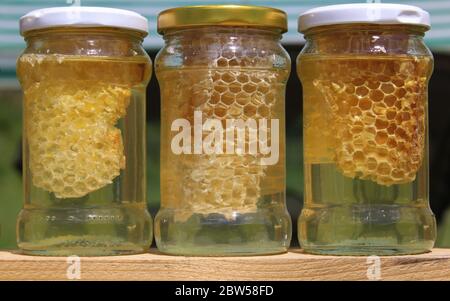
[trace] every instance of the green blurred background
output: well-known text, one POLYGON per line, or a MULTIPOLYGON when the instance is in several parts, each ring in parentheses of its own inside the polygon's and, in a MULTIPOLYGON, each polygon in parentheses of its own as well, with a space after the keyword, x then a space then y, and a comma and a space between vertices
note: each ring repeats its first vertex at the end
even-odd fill
MULTIPOLYGON (((30 10, 48 7, 68 5, 66 0, 0 0, 0 248, 15 249, 15 219, 22 205, 21 166, 21 127, 22 109, 20 88, 15 77, 15 60, 24 47, 24 43, 18 32, 18 18, 30 10)), ((296 19, 299 14, 307 9, 323 5, 363 2, 367 1, 311 1, 289 0, 265 1, 243 1, 133 0, 82 0, 82 5, 91 6, 104 6, 128 9, 139 12, 149 18, 151 33, 145 40, 144 45, 153 60, 158 50, 162 45, 162 40, 156 33, 156 16, 162 10, 170 7, 199 4, 220 4, 229 3, 270 6, 282 9, 289 14, 289 30, 281 41, 291 56, 293 63, 286 96, 287 116, 287 204, 295 225, 301 206, 303 195, 303 188, 301 115, 302 111, 301 98, 301 87, 295 73, 295 59, 301 49, 303 40, 296 30, 296 19)), ((397 3, 417 5, 431 12, 433 28, 427 35, 426 41, 435 55, 435 71, 430 84, 430 166, 431 170, 430 195, 432 208, 438 219, 439 227, 437 247, 450 247, 450 212, 448 199, 450 194, 450 109, 448 98, 450 86, 450 0, 436 0, 434 1, 388 1, 397 3)), ((158 211, 160 195, 159 190, 159 119, 160 109, 158 84, 154 76, 148 87, 147 138, 148 165, 147 170, 149 208, 153 215, 158 211)), ((295 232, 293 238, 293 245, 297 244, 295 232)))

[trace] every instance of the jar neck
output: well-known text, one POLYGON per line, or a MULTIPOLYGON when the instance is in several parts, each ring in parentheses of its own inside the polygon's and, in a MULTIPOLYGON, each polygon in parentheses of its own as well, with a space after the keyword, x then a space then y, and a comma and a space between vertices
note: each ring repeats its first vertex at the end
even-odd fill
POLYGON ((177 41, 197 39, 215 37, 218 39, 237 38, 243 35, 250 35, 255 38, 270 40, 277 42, 280 41, 282 36, 280 31, 266 28, 233 26, 195 26, 197 27, 174 29, 172 29, 165 32, 163 37, 167 44, 173 41, 177 41))
POLYGON ((46 39, 62 39, 60 38, 70 39, 84 37, 89 36, 101 38, 126 39, 139 43, 142 43, 143 39, 146 36, 141 32, 124 29, 108 28, 97 27, 93 28, 72 28, 62 27, 60 28, 53 28, 40 30, 36 30, 26 33, 24 37, 26 42, 32 42, 39 38, 39 40, 46 39))
POLYGON ((167 31, 164 33, 165 45, 159 52, 156 58, 156 69, 161 70, 164 68, 182 68, 193 67, 198 68, 202 67, 211 68, 276 68, 289 70, 290 66, 289 56, 281 45, 280 41, 281 35, 281 31, 269 30, 264 28, 220 26, 206 26, 204 27, 197 27, 180 29, 167 31))
POLYGON ((362 54, 366 53, 375 54, 404 54, 429 55, 430 53, 423 41, 423 37, 427 28, 422 26, 400 25, 359 24, 344 24, 342 25, 331 25, 312 28, 305 32, 306 46, 303 52, 329 54, 362 54))
POLYGON ((124 29, 106 28, 60 28, 55 28, 31 31, 24 36, 28 48, 24 51, 39 54, 85 55, 124 56, 131 56, 143 53, 142 42, 145 35, 139 32, 124 29))
POLYGON ((344 36, 359 35, 363 34, 370 35, 387 35, 410 36, 423 37, 425 33, 428 29, 422 26, 402 25, 401 24, 395 25, 369 24, 343 24, 339 25, 330 25, 314 27, 308 30, 304 34, 306 39, 310 38, 321 37, 340 36, 340 37, 344 36))

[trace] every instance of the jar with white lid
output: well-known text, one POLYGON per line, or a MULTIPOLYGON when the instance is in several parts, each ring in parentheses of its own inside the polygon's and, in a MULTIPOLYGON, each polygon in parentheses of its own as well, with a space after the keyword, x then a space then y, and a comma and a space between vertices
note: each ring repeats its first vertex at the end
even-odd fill
POLYGON ((151 76, 151 61, 142 46, 143 39, 147 34, 147 19, 138 14, 130 11, 109 8, 91 7, 59 7, 32 11, 20 19, 20 29, 28 46, 17 60, 17 72, 23 91, 23 179, 25 203, 17 222, 18 246, 24 253, 39 255, 72 255, 85 256, 141 253, 148 249, 152 240, 152 220, 146 208, 145 113, 146 86, 151 76))
POLYGON ((428 117, 427 85, 433 69, 433 57, 423 40, 424 33, 430 29, 429 14, 420 8, 404 5, 372 3, 327 6, 309 10, 299 17, 299 31, 305 34, 306 44, 297 60, 298 74, 303 86, 303 121, 305 184, 304 205, 298 224, 300 243, 306 252, 322 254, 355 255, 381 255, 421 253, 430 250, 434 244, 436 233, 436 221, 429 207, 428 190, 428 117))

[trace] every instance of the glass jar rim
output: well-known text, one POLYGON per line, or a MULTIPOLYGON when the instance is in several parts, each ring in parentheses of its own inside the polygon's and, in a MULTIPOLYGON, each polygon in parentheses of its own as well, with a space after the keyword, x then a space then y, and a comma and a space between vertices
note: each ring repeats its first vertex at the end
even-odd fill
POLYGON ((363 23, 344 23, 338 24, 323 25, 309 28, 303 32, 305 38, 323 34, 330 35, 337 34, 343 32, 350 33, 354 32, 361 33, 361 31, 372 33, 376 32, 379 35, 385 33, 389 33, 398 32, 411 34, 421 36, 423 37, 428 28, 420 25, 400 24, 385 24, 363 23))

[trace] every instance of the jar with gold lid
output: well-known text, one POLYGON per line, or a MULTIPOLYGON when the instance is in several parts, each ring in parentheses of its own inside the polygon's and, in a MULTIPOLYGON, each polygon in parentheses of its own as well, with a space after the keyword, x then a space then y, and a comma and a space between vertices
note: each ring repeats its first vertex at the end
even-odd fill
POLYGON ((285 86, 290 70, 290 58, 280 43, 281 34, 287 30, 286 14, 276 9, 263 7, 228 5, 213 5, 174 8, 161 12, 158 18, 158 31, 164 36, 165 46, 159 53, 155 63, 157 76, 161 90, 162 111, 161 126, 161 208, 155 219, 155 240, 160 251, 172 254, 218 256, 265 254, 285 252, 289 245, 291 233, 291 222, 285 206, 285 149, 284 108, 285 86))

